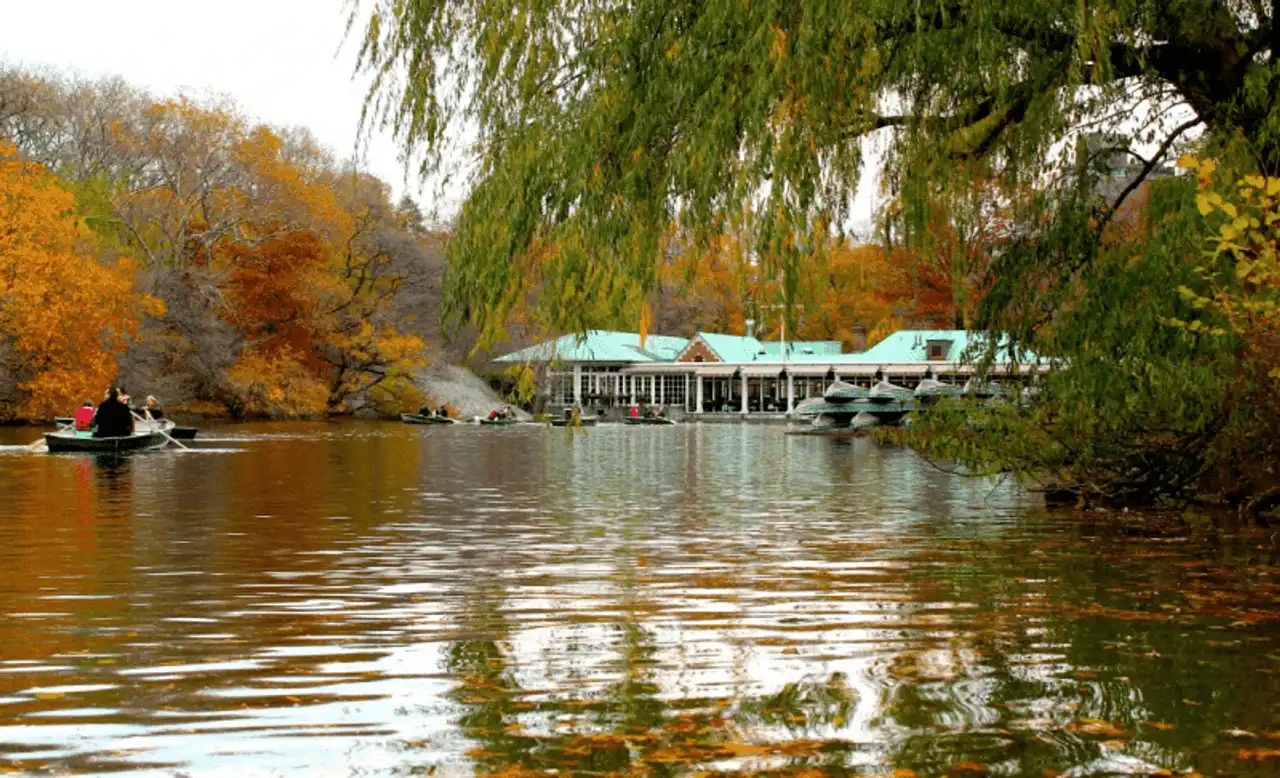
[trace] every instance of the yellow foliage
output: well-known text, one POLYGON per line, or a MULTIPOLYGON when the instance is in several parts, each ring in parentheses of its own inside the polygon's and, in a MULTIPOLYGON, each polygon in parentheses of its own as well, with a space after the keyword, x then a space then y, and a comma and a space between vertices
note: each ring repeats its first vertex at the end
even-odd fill
MULTIPOLYGON (((1207 263, 1201 267, 1202 274, 1210 281, 1211 291, 1206 297, 1184 287, 1181 292, 1196 307, 1220 312, 1246 344, 1248 357, 1262 367, 1271 378, 1280 380, 1280 252, 1277 248, 1280 237, 1280 178, 1250 175, 1234 183, 1235 192, 1225 196, 1212 190, 1216 185, 1214 173, 1219 169, 1214 161, 1183 157, 1179 165, 1197 170, 1200 191, 1197 197, 1197 207, 1206 217, 1219 212, 1226 217, 1211 241, 1211 260, 1230 257, 1234 266, 1234 278, 1224 282, 1207 263)), ((1207 329, 1199 320, 1189 322, 1172 322, 1195 331, 1207 329)))
POLYGON ((18 388, 22 397, 16 405, 0 407, 0 417, 48 418, 68 411, 86 400, 97 400, 117 372, 117 358, 136 326, 138 302, 155 311, 157 301, 136 297, 133 289, 134 267, 126 260, 112 266, 101 264, 86 252, 86 242, 74 214, 74 199, 43 166, 19 159, 13 147, 0 144, 0 247, 0 330, 5 334, 3 347, 12 351, 18 388))
POLYGON ((311 373, 302 362, 288 352, 267 355, 250 350, 244 353, 230 372, 229 379, 232 388, 245 404, 247 412, 282 414, 295 417, 317 415, 326 411, 329 395, 329 388, 311 373))

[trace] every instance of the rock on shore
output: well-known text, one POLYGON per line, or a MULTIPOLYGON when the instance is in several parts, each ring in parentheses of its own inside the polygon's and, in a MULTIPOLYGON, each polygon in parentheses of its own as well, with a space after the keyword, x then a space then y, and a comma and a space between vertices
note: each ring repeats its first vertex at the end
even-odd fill
MULTIPOLYGON (((484 380, 464 367, 453 365, 441 365, 424 368, 415 375, 417 385, 430 397, 433 403, 446 403, 459 409, 462 420, 486 415, 495 408, 501 407, 503 402, 484 380)), ((526 419, 529 415, 517 410, 519 418, 526 419)))

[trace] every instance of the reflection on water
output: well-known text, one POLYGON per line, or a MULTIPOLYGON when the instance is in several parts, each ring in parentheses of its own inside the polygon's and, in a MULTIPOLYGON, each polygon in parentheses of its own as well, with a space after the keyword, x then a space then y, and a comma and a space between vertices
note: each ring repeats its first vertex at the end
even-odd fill
POLYGON ((768 427, 596 428, 588 436, 540 428, 411 427, 353 424, 226 427, 193 452, 161 452, 114 461, 5 453, 0 484, 0 771, 215 775, 552 774, 980 775, 1259 774, 1280 767, 1280 569, 1273 537, 1188 529, 1167 520, 1129 521, 1048 513, 1012 486, 959 480, 902 451, 859 440, 789 438, 768 427))

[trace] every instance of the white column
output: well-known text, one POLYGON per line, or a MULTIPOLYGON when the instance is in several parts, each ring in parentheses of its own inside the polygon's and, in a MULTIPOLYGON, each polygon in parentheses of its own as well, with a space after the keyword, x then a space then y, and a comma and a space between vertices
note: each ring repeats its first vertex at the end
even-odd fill
POLYGON ((748 412, 748 380, 744 371, 741 380, 741 413, 745 416, 748 412))
POLYGON ((695 377, 696 383, 696 400, 695 413, 699 414, 703 413, 704 391, 704 381, 703 376, 699 374, 695 377))
POLYGON ((657 376, 650 376, 648 377, 650 393, 650 404, 657 404, 657 376))
POLYGON ((581 405, 582 401, 582 382, 581 365, 575 364, 573 368, 573 395, 575 404, 581 405))
POLYGON ((794 405, 794 381, 793 376, 789 371, 787 374, 787 389, 786 412, 789 417, 793 413, 794 405))
POLYGON ((630 375, 627 380, 630 393, 630 404, 633 406, 637 404, 636 389, 636 381, 637 377, 633 375, 630 375))

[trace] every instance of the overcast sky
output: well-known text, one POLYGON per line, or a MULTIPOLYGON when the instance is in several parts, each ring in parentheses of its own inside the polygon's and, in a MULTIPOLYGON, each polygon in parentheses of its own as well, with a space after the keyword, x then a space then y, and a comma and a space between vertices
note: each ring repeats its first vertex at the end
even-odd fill
MULTIPOLYGON (((275 125, 303 125, 340 157, 350 157, 355 150, 365 82, 352 80, 356 40, 344 42, 344 0, 221 0, 215 3, 197 3, 190 0, 59 0, 45 3, 5 0, 0 33, 0 60, 10 65, 49 67, 90 77, 116 75, 165 97, 182 91, 197 96, 219 93, 233 98, 250 118, 275 125)), ((367 169, 393 186, 397 197, 406 191, 405 177, 394 145, 387 136, 375 136, 364 153, 367 169)), ((422 201, 432 199, 415 184, 411 179, 410 192, 422 201)), ((457 206, 443 202, 444 211, 457 206)))
MULTIPOLYGON (((185 92, 197 97, 216 92, 233 98, 251 119, 275 125, 295 125, 309 128, 320 141, 343 158, 355 152, 365 81, 352 79, 356 40, 344 41, 344 0, 222 0, 216 3, 197 3, 190 0, 52 0, 44 3, 3 0, 4 12, 0 30, 0 60, 10 65, 53 68, 93 78, 116 74, 163 97, 185 92)), ((375 135, 362 152, 367 169, 393 186, 396 197, 407 191, 395 144, 385 135, 375 135)), ((462 192, 453 184, 439 201, 435 183, 422 187, 412 175, 407 190, 426 210, 448 219, 457 210, 462 192)), ((849 227, 865 232, 870 221, 878 155, 873 155, 866 166, 849 227)))

